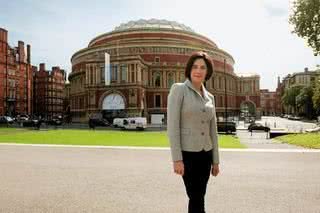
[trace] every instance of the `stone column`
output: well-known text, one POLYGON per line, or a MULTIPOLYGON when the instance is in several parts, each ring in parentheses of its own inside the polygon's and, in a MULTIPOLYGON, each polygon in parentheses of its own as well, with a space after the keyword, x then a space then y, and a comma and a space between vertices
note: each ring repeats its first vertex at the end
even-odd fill
POLYGON ((166 88, 166 71, 162 70, 162 88, 166 88))
POLYGON ((134 80, 135 78, 135 83, 139 82, 138 81, 138 65, 139 64, 135 63, 135 76, 134 80))
POLYGON ((101 82, 101 69, 100 65, 98 66, 97 67, 97 83, 100 84, 101 82))
POLYGON ((131 84, 132 80, 131 77, 132 67, 131 69, 131 64, 128 64, 128 80, 131 84))
POLYGON ((120 68, 119 64, 115 64, 115 65, 117 68, 117 83, 120 83, 120 78, 121 80, 120 76, 121 78, 120 73, 120 68))
POLYGON ((85 75, 85 81, 87 85, 88 83, 88 71, 86 66, 85 75))
POLYGON ((179 82, 179 73, 180 75, 179 71, 175 70, 174 73, 175 71, 175 77, 174 75, 175 82, 179 82))
POLYGON ((129 79, 129 75, 130 77, 129 72, 130 67, 129 64, 126 64, 126 76, 127 74, 126 82, 130 82, 129 79))
POLYGON ((89 74, 88 72, 89 76, 89 85, 93 84, 91 83, 92 81, 91 76, 92 78, 92 73, 91 75, 92 71, 92 67, 90 63, 88 67, 89 69, 89 74))

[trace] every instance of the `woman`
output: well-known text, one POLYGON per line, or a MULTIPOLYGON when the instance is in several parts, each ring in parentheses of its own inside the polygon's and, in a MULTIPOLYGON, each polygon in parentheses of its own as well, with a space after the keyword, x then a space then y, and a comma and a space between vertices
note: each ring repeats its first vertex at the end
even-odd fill
POLYGON ((177 83, 173 84, 168 95, 167 124, 167 128, 173 163, 173 168, 175 173, 182 176, 189 199, 188 210, 189 213, 205 213, 204 203, 207 184, 210 175, 210 171, 213 176, 217 176, 219 172, 219 159, 218 142, 214 96, 206 90, 203 83, 212 77, 213 70, 213 65, 209 56, 203 52, 198 52, 191 55, 186 66, 185 73, 186 79, 184 83, 177 83))

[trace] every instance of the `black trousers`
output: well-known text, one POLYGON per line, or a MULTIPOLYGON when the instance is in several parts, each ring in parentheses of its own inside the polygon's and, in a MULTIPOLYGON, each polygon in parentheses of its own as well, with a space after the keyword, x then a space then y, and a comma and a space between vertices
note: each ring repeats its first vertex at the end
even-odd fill
POLYGON ((207 185, 210 175, 212 160, 212 150, 208 151, 203 150, 200 152, 192 152, 182 151, 183 160, 184 166, 184 172, 183 179, 187 194, 189 199, 188 208, 188 213, 205 213, 205 196, 207 185))

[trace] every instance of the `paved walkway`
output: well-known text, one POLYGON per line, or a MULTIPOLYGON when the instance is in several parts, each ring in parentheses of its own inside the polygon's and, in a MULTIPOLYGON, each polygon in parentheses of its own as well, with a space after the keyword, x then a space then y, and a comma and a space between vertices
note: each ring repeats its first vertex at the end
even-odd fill
MULTIPOLYGON (((0 212, 19 213, 23 212, 42 213, 46 212, 57 213, 76 213, 80 212, 109 213, 182 213, 187 212, 187 201, 182 178, 173 173, 171 159, 169 150, 139 150, 63 147, 45 147, 6 145, 0 145, 0 212)), ((221 151, 221 174, 217 177, 210 176, 206 196, 207 213, 265 213, 302 212, 315 213, 319 212, 320 185, 320 153, 231 152, 221 151)))
POLYGON ((239 138, 241 143, 246 145, 248 148, 265 149, 305 149, 305 148, 298 146, 282 143, 279 142, 273 139, 267 139, 267 133, 263 132, 253 132, 252 134, 246 130, 237 130, 237 135, 239 138))

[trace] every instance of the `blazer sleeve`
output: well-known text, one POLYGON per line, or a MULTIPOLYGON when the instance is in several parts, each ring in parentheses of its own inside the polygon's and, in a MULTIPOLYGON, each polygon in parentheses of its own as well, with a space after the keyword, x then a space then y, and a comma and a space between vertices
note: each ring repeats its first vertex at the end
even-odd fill
POLYGON ((210 134, 211 140, 213 144, 213 163, 215 164, 219 164, 219 152, 218 139, 217 122, 215 106, 214 97, 211 97, 213 102, 213 117, 210 122, 210 134))
POLYGON ((183 97, 183 85, 175 83, 176 84, 173 84, 170 90, 167 103, 168 103, 167 112, 167 133, 169 140, 171 151, 172 159, 173 161, 177 161, 182 160, 181 142, 180 139, 180 118, 181 108, 183 97))

